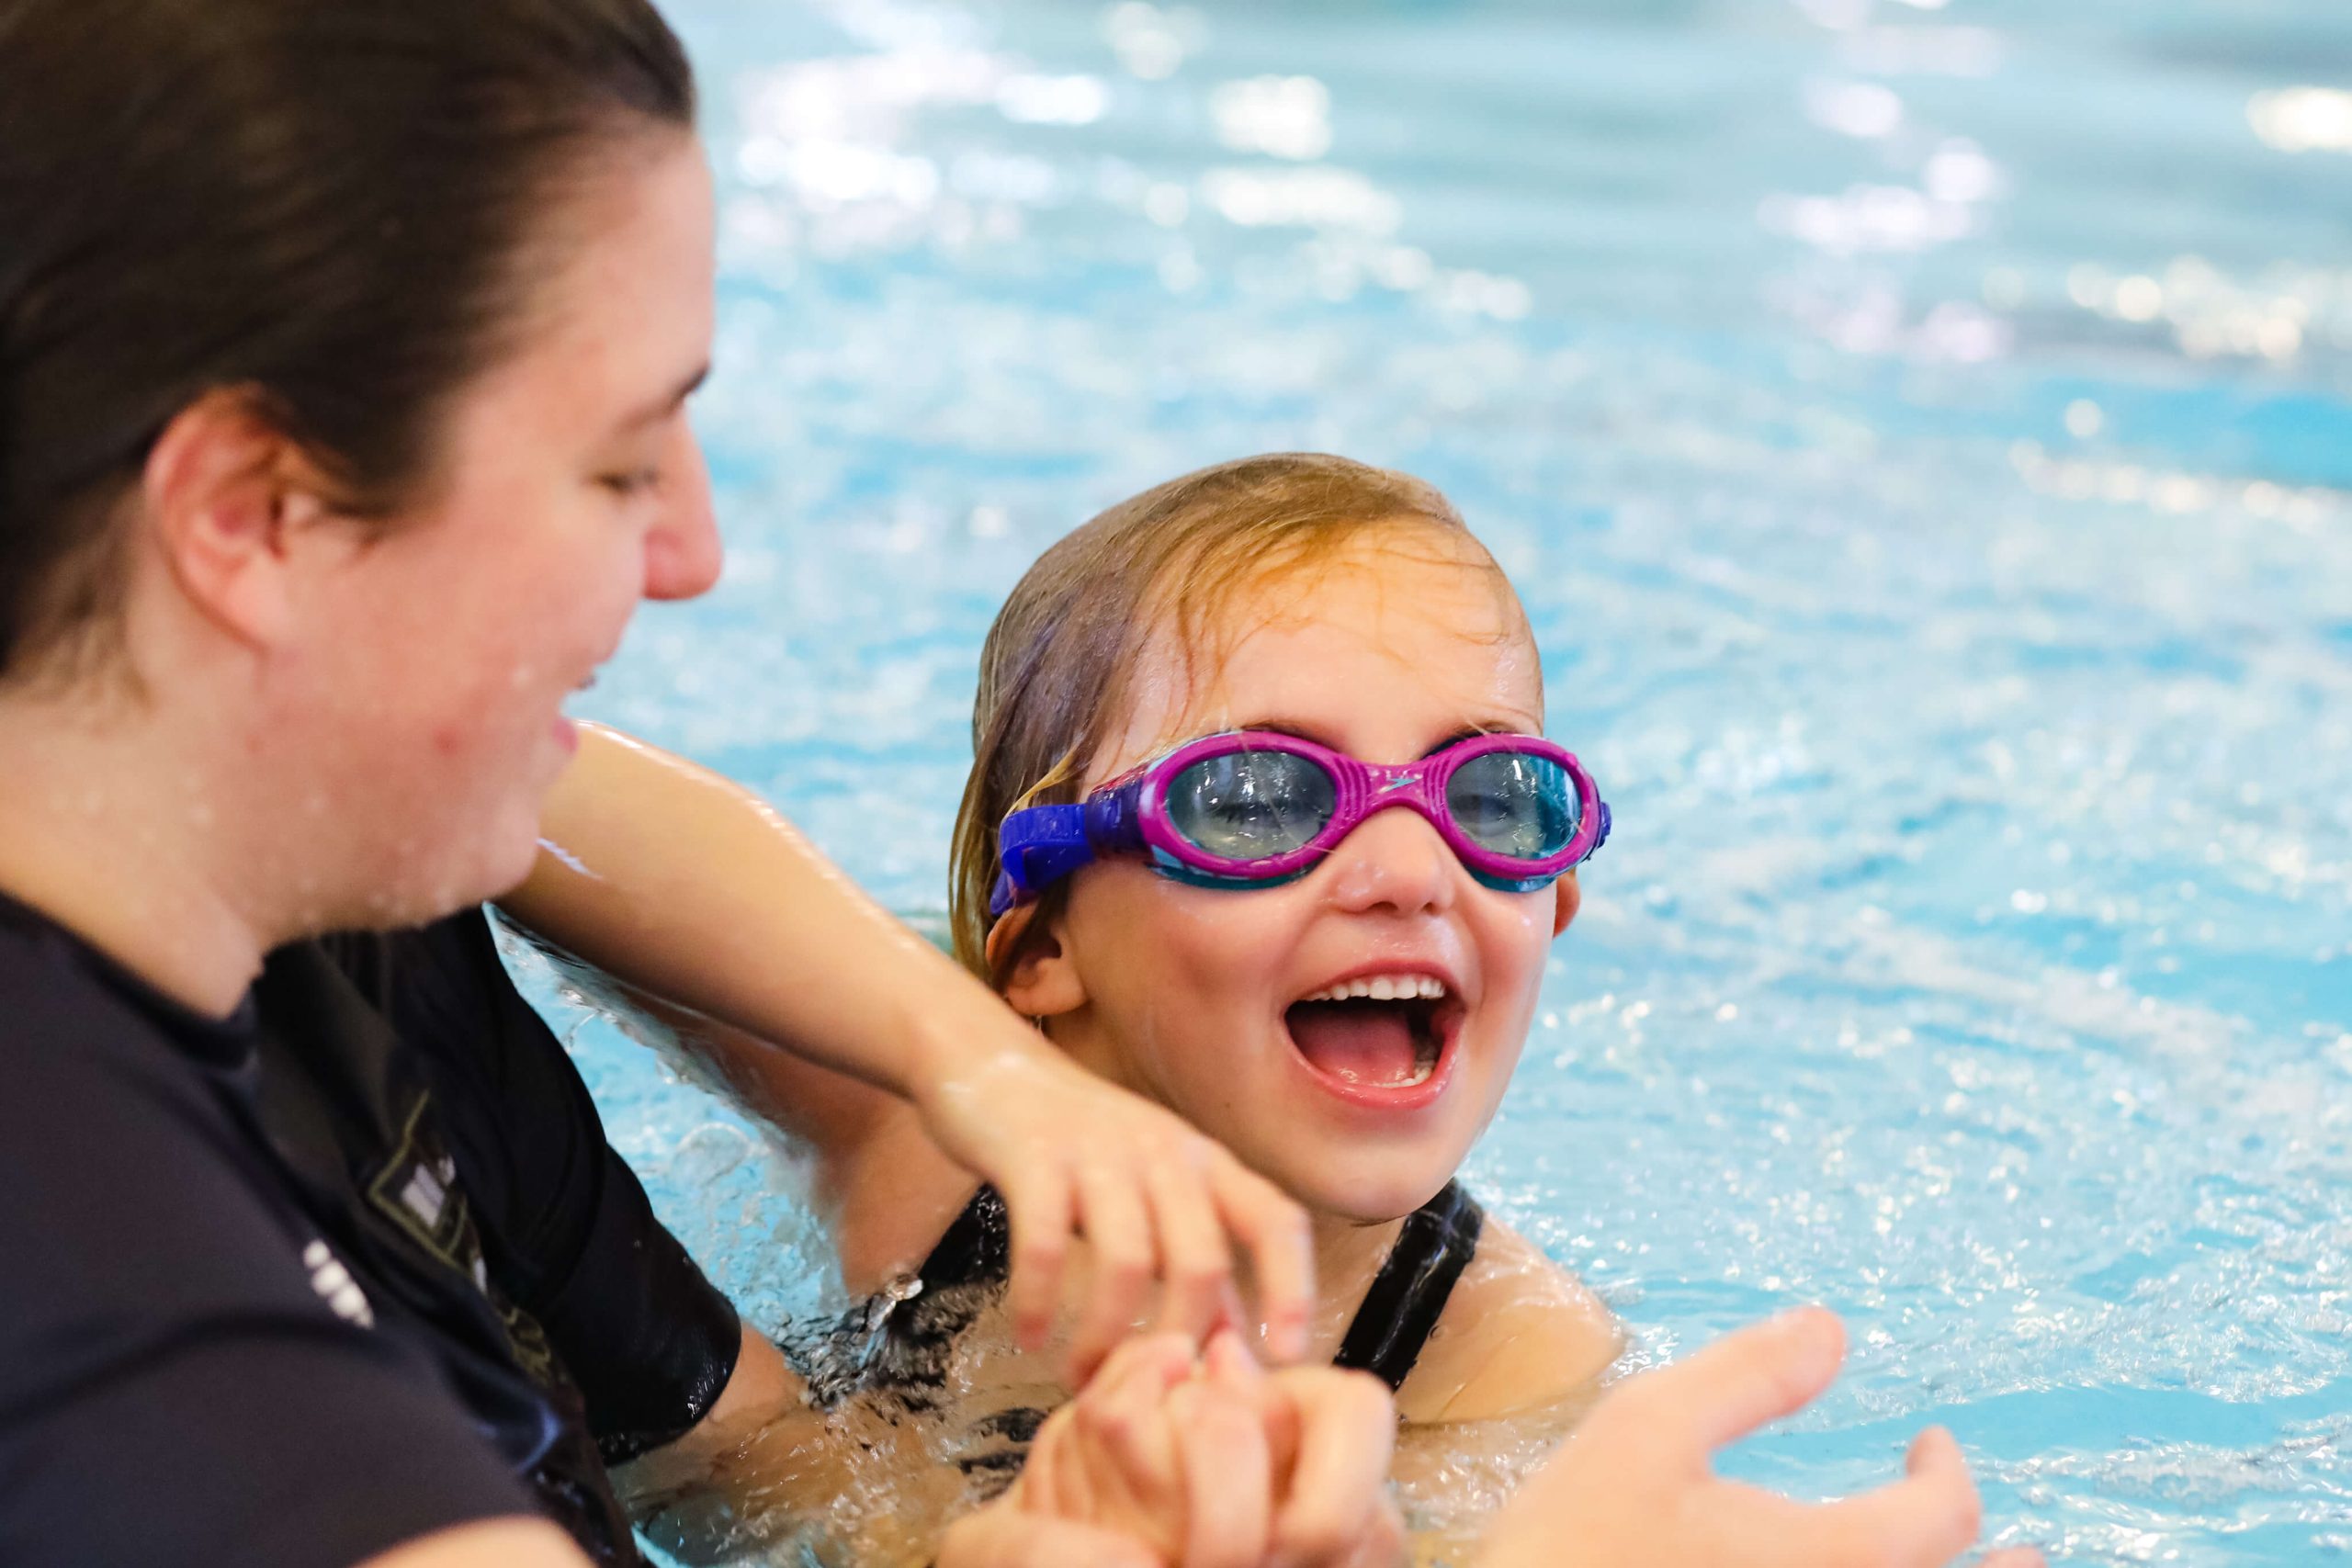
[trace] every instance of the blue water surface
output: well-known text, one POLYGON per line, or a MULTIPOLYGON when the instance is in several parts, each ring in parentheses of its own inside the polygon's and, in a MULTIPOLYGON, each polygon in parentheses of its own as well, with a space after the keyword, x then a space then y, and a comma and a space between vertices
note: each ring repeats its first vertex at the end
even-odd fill
MULTIPOLYGON (((719 364, 701 408, 731 561, 708 599, 648 611, 586 708, 764 790, 894 908, 939 908, 978 641, 1000 598, 1040 548, 1106 502, 1198 464, 1265 449, 1323 448, 1413 470, 1444 486, 1515 577, 1544 645, 1553 731, 1594 766, 1619 823, 1551 973, 1522 1073, 1471 1172, 1500 1210, 1601 1290, 1657 1359, 1788 1303, 1827 1302, 1852 1329, 1849 1373, 1819 1407, 1736 1451, 1730 1468, 1810 1496, 1877 1483, 1923 1422, 1950 1423, 1979 1468, 1995 1540, 2040 1542, 2062 1563, 2315 1563, 2352 1559, 2352 10, 2325 0, 1243 0, 1174 8, 1048 0, 673 0, 703 74, 724 207, 719 364)), ((599 1021, 574 1013, 580 1060, 665 1215, 759 1318, 807 1309, 825 1252, 768 1141, 599 1021)))

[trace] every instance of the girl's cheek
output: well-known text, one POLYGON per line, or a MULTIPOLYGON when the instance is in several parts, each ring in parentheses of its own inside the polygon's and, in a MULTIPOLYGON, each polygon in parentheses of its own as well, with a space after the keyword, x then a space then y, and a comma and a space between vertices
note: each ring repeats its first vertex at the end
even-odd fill
POLYGON ((1152 929, 1205 960, 1221 964, 1255 952, 1271 931, 1279 930, 1283 917, 1272 889, 1235 890, 1191 887, 1148 873, 1161 892, 1159 915, 1152 929))

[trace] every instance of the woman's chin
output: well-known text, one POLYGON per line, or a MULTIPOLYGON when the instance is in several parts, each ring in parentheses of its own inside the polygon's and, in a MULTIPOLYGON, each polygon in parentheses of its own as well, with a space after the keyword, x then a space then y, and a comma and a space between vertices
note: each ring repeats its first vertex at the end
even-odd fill
POLYGON ((514 889, 531 874, 540 854, 540 813, 535 799, 527 811, 520 812, 500 835, 495 844, 485 848, 480 880, 483 890, 469 894, 462 902, 469 904, 492 900, 514 889))
POLYGON ((535 799, 502 811, 495 829, 461 836, 454 828, 429 858, 421 854, 401 855, 379 886, 394 892, 373 924, 382 926, 423 925, 501 897, 518 887, 532 873, 539 852, 539 817, 535 799))

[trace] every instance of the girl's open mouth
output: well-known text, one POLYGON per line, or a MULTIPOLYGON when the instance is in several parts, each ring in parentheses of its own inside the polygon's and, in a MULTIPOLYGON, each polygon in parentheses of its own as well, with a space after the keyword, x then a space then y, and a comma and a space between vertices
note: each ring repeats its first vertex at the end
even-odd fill
POLYGON ((1451 1074, 1453 1045, 1464 1009, 1443 983, 1425 975, 1369 976, 1340 984, 1290 1006, 1283 1014, 1291 1043, 1304 1063, 1328 1089, 1351 1102, 1399 1110, 1429 1103, 1441 1095, 1451 1074))

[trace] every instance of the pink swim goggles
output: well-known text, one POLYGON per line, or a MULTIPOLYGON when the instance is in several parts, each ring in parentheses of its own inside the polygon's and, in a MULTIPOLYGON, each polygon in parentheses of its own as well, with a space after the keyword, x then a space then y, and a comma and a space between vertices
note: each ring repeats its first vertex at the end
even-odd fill
POLYGON ((1601 846, 1611 830, 1610 810, 1575 755, 1540 737, 1496 733, 1470 737, 1404 765, 1369 763, 1289 734, 1238 730, 1196 739, 1100 787, 1080 804, 1032 807, 1009 813, 999 830, 1001 871, 989 901, 992 918, 1036 897, 1045 887, 1101 857, 1148 857, 1163 874, 1194 885, 1238 888, 1268 886, 1301 876, 1373 813, 1394 806, 1414 809, 1433 826, 1475 878, 1501 891, 1526 892, 1546 886, 1601 846))

